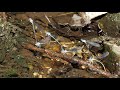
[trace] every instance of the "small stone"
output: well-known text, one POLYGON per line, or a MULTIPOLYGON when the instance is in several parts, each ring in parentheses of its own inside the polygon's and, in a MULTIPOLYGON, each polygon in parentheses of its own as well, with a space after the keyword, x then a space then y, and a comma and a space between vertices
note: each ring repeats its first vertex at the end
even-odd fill
POLYGON ((39 75, 38 78, 43 78, 43 76, 41 75, 39 75))
POLYGON ((39 75, 39 73, 38 72, 34 72, 33 75, 34 77, 38 77, 39 75))
POLYGON ((15 47, 14 46, 12 50, 15 51, 18 49, 15 47))

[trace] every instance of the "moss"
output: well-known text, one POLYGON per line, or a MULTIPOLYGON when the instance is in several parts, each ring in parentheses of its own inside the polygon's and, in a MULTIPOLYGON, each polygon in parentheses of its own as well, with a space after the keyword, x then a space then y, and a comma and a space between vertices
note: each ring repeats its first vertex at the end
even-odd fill
POLYGON ((115 37, 120 36, 119 32, 120 28, 120 13, 115 13, 113 14, 107 14, 106 16, 99 20, 98 21, 100 27, 106 34, 107 32, 108 37, 109 36, 115 37))
POLYGON ((109 68, 110 72, 115 72, 116 70, 116 63, 117 59, 118 59, 116 55, 111 49, 108 45, 105 45, 105 50, 108 51, 109 51, 109 55, 107 58, 106 57, 104 61, 103 61, 105 65, 107 68, 108 70, 109 68))
POLYGON ((17 63, 23 68, 28 68, 28 66, 26 62, 26 58, 19 54, 19 52, 15 52, 17 53, 13 53, 12 56, 12 57, 15 61, 17 63))
POLYGON ((4 49, 0 50, 0 63, 2 63, 5 59, 5 55, 6 53, 4 49))
POLYGON ((9 77, 7 78, 12 77, 18 77, 17 70, 12 68, 10 69, 8 69, 5 73, 5 77, 9 77))

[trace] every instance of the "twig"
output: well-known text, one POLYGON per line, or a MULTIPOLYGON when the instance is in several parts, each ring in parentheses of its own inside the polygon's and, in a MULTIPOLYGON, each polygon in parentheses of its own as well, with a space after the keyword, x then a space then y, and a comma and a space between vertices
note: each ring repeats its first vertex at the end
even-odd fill
POLYGON ((7 21, 7 17, 5 12, 3 12, 3 18, 5 22, 7 21))
MULTIPOLYGON (((77 13, 75 12, 68 12, 70 13, 66 13, 55 16, 54 17, 58 17, 65 16, 67 15, 77 13)), ((49 18, 51 18, 54 16, 49 16, 49 18)))
POLYGON ((94 66, 88 62, 81 60, 77 60, 73 59, 66 55, 60 53, 52 52, 52 51, 40 48, 38 48, 31 44, 25 44, 25 42, 22 46, 27 49, 37 51, 39 52, 48 54, 49 56, 56 57, 63 59, 68 62, 71 63, 76 63, 80 65, 87 65, 89 68, 90 69, 94 71, 99 73, 100 74, 109 78, 117 78, 118 76, 119 75, 114 75, 101 69, 99 69, 94 66))

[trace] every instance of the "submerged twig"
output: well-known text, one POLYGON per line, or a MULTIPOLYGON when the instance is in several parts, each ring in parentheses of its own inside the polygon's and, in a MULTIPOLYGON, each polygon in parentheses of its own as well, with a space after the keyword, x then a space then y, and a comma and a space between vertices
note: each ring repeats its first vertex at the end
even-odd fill
MULTIPOLYGON (((55 16, 54 17, 59 17, 68 15, 73 14, 78 12, 67 12, 69 13, 65 13, 55 16)), ((54 18, 52 17, 54 16, 49 16, 49 18, 54 18)))
POLYGON ((81 60, 77 60, 73 59, 66 55, 60 53, 52 52, 52 51, 40 48, 38 48, 31 44, 24 44, 23 46, 24 48, 36 51, 43 53, 45 53, 49 55, 49 56, 56 57, 63 59, 68 62, 71 63, 77 63, 79 65, 87 65, 89 68, 90 69, 98 73, 103 75, 104 76, 108 77, 109 78, 116 78, 119 76, 115 75, 114 75, 109 72, 107 72, 101 69, 96 68, 95 66, 90 63, 86 61, 81 60))

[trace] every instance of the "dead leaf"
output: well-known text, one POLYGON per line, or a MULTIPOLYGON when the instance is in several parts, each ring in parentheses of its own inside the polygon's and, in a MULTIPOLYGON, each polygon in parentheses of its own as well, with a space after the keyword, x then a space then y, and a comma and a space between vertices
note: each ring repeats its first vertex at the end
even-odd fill
POLYGON ((45 46, 45 48, 51 50, 55 52, 60 52, 61 51, 61 47, 58 43, 54 42, 51 42, 45 46))

